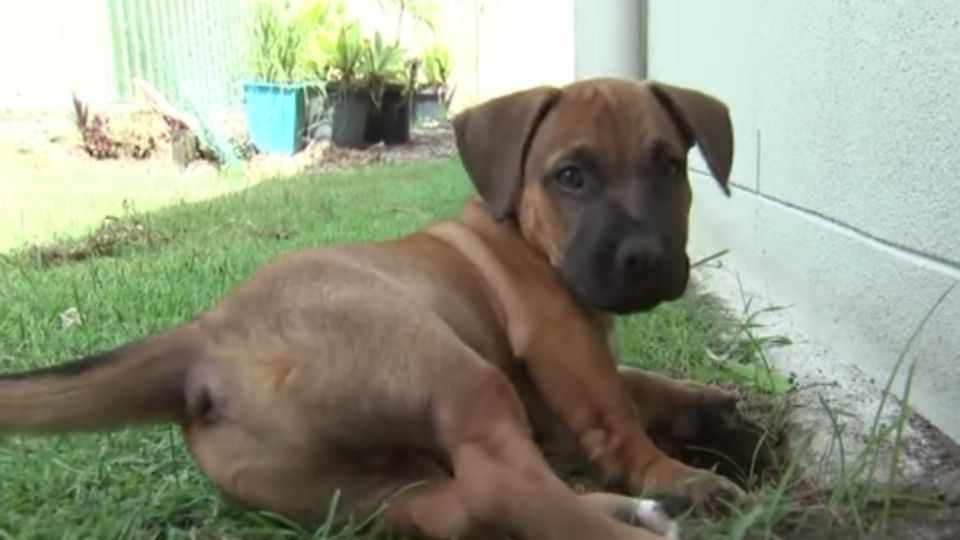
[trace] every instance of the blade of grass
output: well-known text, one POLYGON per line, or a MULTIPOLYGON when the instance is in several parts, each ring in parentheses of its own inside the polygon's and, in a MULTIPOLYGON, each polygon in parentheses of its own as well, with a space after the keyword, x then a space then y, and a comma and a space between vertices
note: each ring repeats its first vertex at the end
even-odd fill
MULTIPOLYGON (((935 311, 955 288, 959 282, 954 282, 940 295, 936 301, 926 313, 912 333, 899 354, 896 362, 890 376, 887 381, 882 393, 881 400, 873 420, 870 431, 870 438, 874 438, 877 434, 879 427, 881 417, 896 376, 912 345, 935 311)), ((878 452, 873 454, 870 464, 869 471, 866 475, 867 479, 872 479, 875 473, 878 456, 878 452)), ((861 499, 861 506, 863 503, 863 499, 861 499)))
POLYGON ((907 378, 903 392, 902 406, 897 420, 893 451, 885 493, 881 515, 880 535, 885 535, 887 530, 896 481, 900 457, 902 451, 904 427, 907 421, 909 406, 909 401, 917 362, 912 362, 908 371, 907 378))

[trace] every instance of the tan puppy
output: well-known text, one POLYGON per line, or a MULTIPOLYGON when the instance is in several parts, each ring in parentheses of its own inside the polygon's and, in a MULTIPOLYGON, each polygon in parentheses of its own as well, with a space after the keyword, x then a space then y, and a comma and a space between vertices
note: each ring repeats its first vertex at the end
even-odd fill
POLYGON ((724 190, 732 161, 732 130, 725 105, 706 94, 662 84, 594 79, 560 88, 536 88, 497 98, 461 113, 453 122, 461 159, 481 198, 469 202, 460 218, 440 221, 400 239, 299 251, 264 266, 214 307, 190 321, 109 352, 46 370, 8 376, 0 381, 0 432, 42 433, 102 429, 144 422, 179 422, 198 465, 230 498, 307 523, 323 519, 336 493, 342 518, 361 519, 386 504, 374 528, 436 538, 510 534, 525 539, 652 539, 659 535, 622 523, 637 515, 634 498, 608 493, 578 496, 553 473, 532 435, 553 431, 568 437, 600 472, 634 494, 682 493, 698 501, 719 492, 739 493, 731 482, 667 457, 646 433, 653 424, 670 427, 690 415, 733 406, 727 395, 634 370, 618 369, 607 342, 611 314, 647 310, 684 293, 690 266, 685 251, 691 194, 686 175, 686 155, 696 142, 724 190))

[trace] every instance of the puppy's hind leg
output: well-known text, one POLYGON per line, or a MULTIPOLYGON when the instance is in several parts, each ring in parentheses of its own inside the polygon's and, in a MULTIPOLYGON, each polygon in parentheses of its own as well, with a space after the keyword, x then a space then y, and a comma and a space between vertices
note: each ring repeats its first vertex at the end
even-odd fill
POLYGON ((433 482, 412 490, 392 501, 379 524, 380 529, 438 539, 464 536, 490 538, 508 534, 525 540, 580 540, 591 538, 610 540, 650 540, 662 537, 618 521, 611 515, 598 510, 597 506, 579 497, 553 473, 533 441, 523 406, 513 387, 505 376, 455 339, 442 343, 434 343, 423 349, 446 354, 440 358, 423 359, 428 368, 423 371, 431 395, 433 423, 438 444, 448 454, 454 478, 433 482))
POLYGON ((403 495, 410 487, 425 483, 429 485, 449 478, 449 472, 439 463, 418 455, 398 456, 386 454, 355 454, 348 456, 343 453, 286 444, 275 438, 251 437, 247 426, 224 423, 216 427, 190 431, 189 436, 191 452, 205 473, 229 499, 251 510, 273 513, 308 528, 321 526, 333 511, 333 533, 344 528, 364 530, 370 528, 382 513, 385 501, 403 495))

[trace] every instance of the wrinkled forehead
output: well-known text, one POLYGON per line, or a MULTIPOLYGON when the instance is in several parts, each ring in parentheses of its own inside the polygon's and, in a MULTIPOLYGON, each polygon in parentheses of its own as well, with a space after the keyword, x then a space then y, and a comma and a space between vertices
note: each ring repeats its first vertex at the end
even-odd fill
POLYGON ((558 101, 545 117, 531 142, 529 161, 530 165, 545 164, 561 159, 570 153, 591 155, 609 168, 633 168, 646 157, 663 152, 674 154, 680 159, 686 154, 686 147, 678 127, 662 104, 649 89, 638 83, 620 81, 608 83, 575 83, 564 88, 558 101))

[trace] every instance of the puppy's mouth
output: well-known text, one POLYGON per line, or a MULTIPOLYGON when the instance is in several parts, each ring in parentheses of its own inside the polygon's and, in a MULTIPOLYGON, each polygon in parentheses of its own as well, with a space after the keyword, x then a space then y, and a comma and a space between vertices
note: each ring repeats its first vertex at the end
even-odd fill
POLYGON ((643 220, 633 218, 615 204, 608 204, 582 215, 562 254, 559 270, 568 290, 575 300, 586 307, 603 312, 621 315, 652 310, 664 302, 678 299, 685 293, 688 283, 690 266, 682 236, 670 234, 671 224, 654 214, 643 220))
POLYGON ((653 310, 663 303, 679 299, 685 293, 689 278, 689 267, 688 263, 672 271, 665 269, 624 276, 594 274, 589 276, 568 266, 562 268, 562 276, 569 291, 576 301, 585 306, 599 311, 619 315, 625 315, 653 310))

